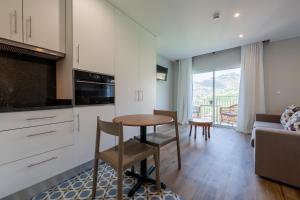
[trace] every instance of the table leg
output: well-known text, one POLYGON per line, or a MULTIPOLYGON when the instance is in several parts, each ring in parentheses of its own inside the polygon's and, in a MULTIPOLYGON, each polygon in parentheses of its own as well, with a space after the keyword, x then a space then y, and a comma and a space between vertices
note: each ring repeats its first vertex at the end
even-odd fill
MULTIPOLYGON (((142 160, 140 164, 141 165, 140 172, 143 177, 147 177, 147 159, 143 160, 142 160)), ((141 126, 140 129, 140 142, 142 143, 146 143, 146 137, 147 127, 145 126, 141 126)))
POLYGON ((207 140, 207 126, 204 127, 205 131, 205 140, 207 140))
MULTIPOLYGON (((149 175, 154 171, 155 167, 150 167, 148 171, 147 168, 147 159, 140 161, 140 166, 141 166, 140 170, 140 174, 137 174, 132 171, 127 171, 124 173, 128 176, 129 176, 133 177, 137 179, 137 182, 129 192, 127 196, 132 197, 134 194, 140 187, 143 183, 150 183, 155 184, 156 182, 156 180, 152 179, 149 177, 147 176, 149 175)), ((147 129, 146 126, 141 126, 140 131, 140 142, 145 143, 146 141, 147 132, 146 134, 147 129)), ((165 184, 161 182, 161 186, 164 190, 166 187, 166 185, 165 184)))
POLYGON ((202 132, 204 137, 205 133, 205 129, 203 125, 202 129, 204 130, 202 132))
POLYGON ((197 125, 195 125, 194 130, 195 128, 194 135, 194 139, 196 139, 197 131, 197 125))
POLYGON ((208 130, 208 136, 210 139, 210 129, 211 127, 209 125, 208 130))
POLYGON ((191 123, 190 128, 189 136, 191 136, 192 131, 192 127, 193 125, 191 123))
POLYGON ((131 172, 134 173, 135 173, 135 167, 133 166, 131 166, 131 172))

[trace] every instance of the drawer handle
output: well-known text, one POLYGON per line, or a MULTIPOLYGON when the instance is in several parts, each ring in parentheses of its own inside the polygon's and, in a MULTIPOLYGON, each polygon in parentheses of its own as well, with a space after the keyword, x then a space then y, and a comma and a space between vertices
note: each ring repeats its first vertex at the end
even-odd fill
POLYGON ((57 117, 55 116, 48 116, 44 117, 40 117, 32 118, 25 119, 28 121, 38 120, 45 119, 49 119, 57 117))
POLYGON ((57 159, 59 157, 52 157, 46 160, 34 163, 31 164, 27 166, 29 168, 40 165, 47 162, 57 159))
POLYGON ((17 11, 15 10, 13 15, 14 19, 14 33, 17 34, 17 11))
POLYGON ((79 65, 80 57, 80 47, 78 43, 77 50, 77 62, 79 65))
POLYGON ((57 131, 46 131, 48 132, 44 132, 32 134, 25 136, 28 137, 33 137, 47 134, 51 133, 55 133, 57 131))
POLYGON ((77 116, 78 120, 78 126, 77 129, 78 127, 78 132, 80 132, 80 116, 78 112, 77 116))
POLYGON ((29 31, 29 38, 32 38, 32 18, 33 17, 29 16, 29 28, 30 26, 29 31))

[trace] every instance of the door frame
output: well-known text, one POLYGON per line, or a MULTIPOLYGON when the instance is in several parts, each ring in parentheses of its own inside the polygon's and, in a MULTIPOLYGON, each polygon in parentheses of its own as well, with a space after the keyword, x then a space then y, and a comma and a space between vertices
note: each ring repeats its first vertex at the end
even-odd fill
POLYGON ((226 67, 219 68, 215 68, 210 70, 200 71, 202 72, 192 73, 195 74, 207 73, 212 72, 213 77, 212 84, 212 88, 213 92, 212 97, 213 104, 212 105, 212 118, 213 126, 219 127, 234 128, 234 126, 230 126, 219 124, 216 123, 217 119, 216 121, 216 93, 215 89, 216 91, 215 85, 216 87, 215 81, 216 83, 216 72, 219 71, 223 71, 227 70, 236 69, 240 68, 240 66, 235 66, 234 67, 230 67, 224 68, 226 67))

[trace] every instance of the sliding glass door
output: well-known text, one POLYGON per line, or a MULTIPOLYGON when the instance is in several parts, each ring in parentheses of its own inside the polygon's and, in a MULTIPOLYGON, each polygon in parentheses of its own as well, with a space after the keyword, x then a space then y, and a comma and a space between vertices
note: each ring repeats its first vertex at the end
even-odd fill
POLYGON ((240 68, 236 68, 234 69, 218 70, 202 73, 193 74, 193 118, 200 118, 201 120, 205 120, 212 121, 215 125, 235 126, 237 119, 237 110, 239 90, 240 72, 240 68))
POLYGON ((213 83, 214 77, 214 73, 212 72, 205 72, 207 73, 203 73, 195 74, 193 76, 193 118, 200 118, 203 120, 209 121, 213 121, 214 118, 213 113, 214 115, 213 109, 214 109, 213 105, 214 95, 214 81, 213 83))

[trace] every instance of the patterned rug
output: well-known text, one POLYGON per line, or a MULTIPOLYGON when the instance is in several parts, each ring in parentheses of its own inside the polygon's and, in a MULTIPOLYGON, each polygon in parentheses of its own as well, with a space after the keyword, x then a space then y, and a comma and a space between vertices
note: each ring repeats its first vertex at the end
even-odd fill
MULTIPOLYGON (((52 188, 47 191, 43 192, 32 198, 32 200, 78 200, 83 200, 92 199, 90 198, 92 191, 92 174, 93 170, 91 169, 63 182, 57 186, 52 188)), ((156 190, 155 185, 150 184, 146 184, 138 190, 132 198, 128 198, 127 194, 135 183, 136 183, 136 179, 126 176, 125 175, 123 186, 123 199, 128 200, 179 200, 183 200, 183 198, 175 194, 172 191, 162 190, 159 194, 156 190)), ((116 199, 117 195, 117 179, 115 170, 105 163, 100 163, 98 171, 98 183, 96 196, 95 200, 111 200, 116 199)))

